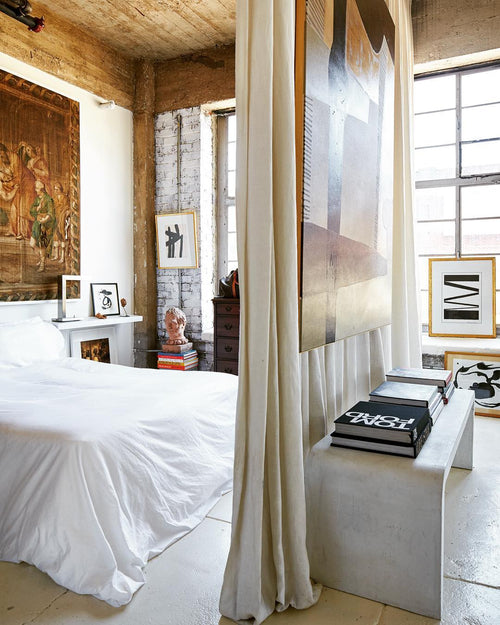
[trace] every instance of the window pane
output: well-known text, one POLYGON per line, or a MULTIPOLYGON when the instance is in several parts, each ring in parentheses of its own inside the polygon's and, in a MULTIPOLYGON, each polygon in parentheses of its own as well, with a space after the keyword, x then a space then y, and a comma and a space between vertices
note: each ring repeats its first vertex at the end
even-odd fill
POLYGON ((500 253, 500 217, 496 219, 464 220, 462 223, 462 254, 487 254, 500 253))
POLYGON ((469 74, 462 75, 462 105, 467 106, 492 102, 500 102, 500 68, 493 69, 469 74))
POLYGON ((416 113, 455 108, 456 104, 456 79, 454 75, 448 75, 416 80, 414 84, 414 109, 416 113))
POLYGON ((227 192, 229 197, 234 198, 235 196, 235 171, 229 171, 228 174, 228 190, 227 192))
POLYGON ((456 118, 455 111, 444 111, 446 112, 428 113, 415 116, 415 147, 421 147, 449 144, 456 142, 456 118))
POLYGON ((500 140, 496 140, 462 145, 462 175, 476 175, 490 173, 495 173, 500 171, 500 140))
POLYGON ((228 145, 228 169, 231 170, 235 170, 236 168, 236 143, 231 141, 228 145))
POLYGON ((455 146, 447 146, 436 148, 424 148, 415 150, 416 181, 431 180, 443 178, 454 178, 456 173, 455 164, 456 156, 455 146))
POLYGON ((227 209, 228 211, 228 231, 231 232, 236 232, 236 209, 235 205, 229 205, 227 209))
POLYGON ((228 233, 228 261, 233 261, 237 259, 237 240, 236 233, 228 233))
POLYGON ((418 254, 437 255, 455 255, 455 221, 446 222, 433 222, 417 223, 416 231, 417 251, 418 254))
POLYGON ((424 324, 428 324, 429 317, 428 302, 429 301, 428 296, 428 291, 421 291, 421 322, 424 324))
POLYGON ((461 214, 463 219, 483 217, 496 217, 500 216, 500 185, 486 185, 480 186, 463 187, 461 191, 461 214))
POLYGON ((231 115, 227 117, 228 121, 227 125, 228 133, 228 141, 232 142, 237 140, 236 139, 236 117, 235 115, 231 115))
POLYGON ((416 200, 416 210, 417 220, 448 219, 454 219, 456 214, 455 199, 455 187, 441 187, 435 188, 417 189, 415 194, 416 200))
POLYGON ((227 263, 228 269, 229 273, 230 272, 238 268, 238 264, 237 261, 230 261, 227 263))
POLYGON ((491 104, 462 110, 462 140, 466 141, 491 138, 500 137, 500 104, 491 104))
POLYGON ((428 290, 428 267, 429 261, 428 257, 418 257, 417 266, 419 285, 420 290, 428 290))

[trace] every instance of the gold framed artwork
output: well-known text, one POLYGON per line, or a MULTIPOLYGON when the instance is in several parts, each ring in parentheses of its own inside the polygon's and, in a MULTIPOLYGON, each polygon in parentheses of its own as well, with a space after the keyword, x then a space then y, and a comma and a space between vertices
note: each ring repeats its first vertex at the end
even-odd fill
MULTIPOLYGON (((58 277, 63 274, 79 275, 80 270, 79 133, 79 103, 0 69, 0 302, 56 299, 58 295, 58 277)), ((79 297, 79 283, 74 281, 70 297, 79 297)))
POLYGON ((198 260, 196 230, 196 215, 194 211, 184 211, 186 212, 166 213, 155 215, 157 246, 158 268, 163 269, 170 269, 174 268, 181 269, 198 267, 198 260))
POLYGON ((395 27, 385 0, 297 0, 296 61, 296 100, 299 249, 300 349, 305 351, 391 323, 394 108, 395 27))
POLYGON ((483 416, 500 417, 500 354, 445 351, 445 369, 452 370, 452 380, 455 387, 472 390, 475 394, 475 414, 483 416))
POLYGON ((429 336, 492 338, 496 336, 496 299, 495 294, 496 274, 495 257, 468 257, 460 259, 450 258, 429 258, 429 336))

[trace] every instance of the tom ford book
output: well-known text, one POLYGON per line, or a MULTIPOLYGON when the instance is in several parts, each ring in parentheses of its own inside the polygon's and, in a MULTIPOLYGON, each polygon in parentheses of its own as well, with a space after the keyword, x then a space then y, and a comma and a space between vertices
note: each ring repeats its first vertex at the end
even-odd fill
POLYGON ((416 458, 420 452, 431 431, 431 423, 429 420, 421 433, 414 443, 408 444, 378 440, 371 438, 363 438, 333 433, 331 445, 337 447, 344 447, 361 450, 373 451, 377 452, 416 458))
POLYGON ((387 441, 392 441, 409 444, 414 443, 427 424, 430 420, 428 408, 423 407, 399 405, 364 401, 360 401, 349 410, 335 420, 335 429, 332 435, 344 435, 369 438, 387 441))

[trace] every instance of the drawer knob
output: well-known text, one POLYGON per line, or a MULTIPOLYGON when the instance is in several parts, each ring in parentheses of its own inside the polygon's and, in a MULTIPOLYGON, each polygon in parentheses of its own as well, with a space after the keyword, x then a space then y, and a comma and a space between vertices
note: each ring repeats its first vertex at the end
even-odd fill
POLYGON ((226 367, 224 370, 224 372, 228 373, 232 373, 232 368, 230 367, 226 367))
POLYGON ((227 310, 225 311, 229 311, 228 312, 232 310, 232 306, 230 305, 226 305, 225 309, 227 310))
POLYGON ((231 345, 225 345, 224 348, 226 352, 231 352, 233 348, 231 345))
POLYGON ((227 323, 223 325, 226 330, 231 330, 233 326, 233 324, 231 323, 227 323))

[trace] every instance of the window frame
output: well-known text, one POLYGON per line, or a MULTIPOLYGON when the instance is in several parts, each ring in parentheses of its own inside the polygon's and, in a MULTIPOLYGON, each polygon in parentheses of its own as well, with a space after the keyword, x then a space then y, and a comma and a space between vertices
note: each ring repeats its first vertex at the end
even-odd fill
MULTIPOLYGON (((462 173, 462 149, 464 145, 481 144, 500 139, 500 137, 492 137, 480 139, 463 141, 462 136, 462 88, 462 77, 468 75, 500 68, 500 62, 496 62, 435 72, 422 73, 414 77, 415 83, 419 81, 440 76, 455 75, 455 142, 437 145, 414 147, 415 157, 420 150, 432 147, 455 146, 455 177, 420 180, 415 180, 415 190, 438 188, 453 188, 455 197, 455 209, 453 219, 419 219, 415 209, 415 223, 447 223, 454 222, 454 256, 458 258, 495 256, 500 259, 500 251, 463 253, 463 226, 464 222, 477 222, 487 219, 498 219, 500 224, 500 214, 496 217, 462 217, 462 189, 469 187, 483 187, 500 184, 500 165, 499 171, 492 173, 482 173, 466 174, 462 173)), ((419 253, 418 238, 416 242, 418 267, 424 259, 439 257, 451 257, 446 253, 419 253)), ((451 110, 451 107, 414 113, 415 120, 421 115, 451 110)), ((420 284, 421 298, 429 290, 428 280, 426 284, 420 284)), ((500 290, 496 284, 496 297, 498 302, 500 290)), ((424 331, 428 330, 428 323, 423 322, 424 331)), ((500 104, 499 100, 485 104, 500 104)), ((500 309, 497 305, 497 325, 500 309)), ((468 106, 465 110, 484 104, 468 106)), ((500 265, 496 271, 500 272, 500 265)), ((425 316, 429 313, 427 309, 425 316)))
POLYGON ((217 252, 216 256, 217 270, 217 274, 219 278, 228 275, 229 271, 228 247, 229 239, 229 222, 228 207, 235 204, 235 196, 229 196, 228 171, 229 154, 228 127, 228 121, 229 117, 235 116, 235 109, 228 109, 223 111, 216 111, 216 121, 217 125, 216 132, 217 140, 216 159, 217 179, 216 200, 216 230, 217 252))

